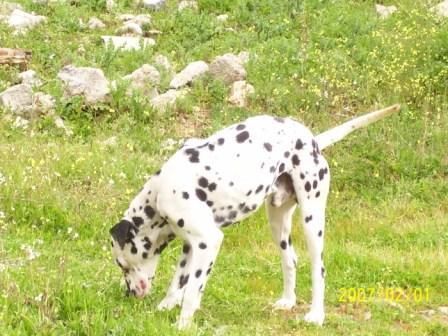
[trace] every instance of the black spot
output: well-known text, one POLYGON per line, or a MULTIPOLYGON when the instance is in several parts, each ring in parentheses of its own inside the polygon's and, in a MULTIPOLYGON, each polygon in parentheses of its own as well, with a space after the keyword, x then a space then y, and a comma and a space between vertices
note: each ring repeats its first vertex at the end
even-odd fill
POLYGON ((147 252, 143 252, 142 254, 142 258, 145 259, 148 257, 148 253, 147 252))
POLYGON ((186 266, 187 261, 188 260, 184 259, 180 262, 180 267, 182 268, 186 266))
POLYGON ((300 160, 297 154, 295 154, 292 156, 292 160, 291 158, 293 166, 298 166, 300 164, 300 160))
POLYGON ((132 220, 134 224, 138 227, 142 225, 144 223, 143 218, 139 217, 132 217, 132 220))
POLYGON ((188 192, 184 192, 183 191, 182 196, 184 199, 189 199, 189 195, 188 192))
POLYGON ((280 247, 285 250, 286 250, 287 246, 287 242, 284 240, 282 240, 280 244, 280 247))
POLYGON ((196 196, 197 196, 199 200, 204 201, 206 201, 207 197, 206 192, 201 189, 196 189, 195 192, 196 192, 196 196))
POLYGON ((148 237, 145 237, 143 241, 145 242, 144 247, 147 251, 148 250, 151 248, 152 244, 148 237))
POLYGON ((166 247, 168 246, 168 242, 165 242, 159 246, 154 252, 155 256, 157 254, 161 254, 166 247))
POLYGON ((304 145, 302 141, 300 140, 302 139, 298 139, 296 142, 295 147, 295 149, 300 150, 302 149, 304 145))
POLYGON ((288 245, 291 246, 292 244, 292 240, 291 235, 289 235, 288 240, 288 245))
POLYGON ((219 138, 217 142, 219 146, 220 145, 223 145, 225 141, 225 139, 223 138, 219 138))
POLYGON ((233 205, 230 205, 226 207, 228 208, 226 209, 231 210, 233 207, 233 205))
POLYGON ((206 204, 210 207, 212 207, 214 204, 215 203, 211 201, 207 201, 206 204))
POLYGON ((246 205, 243 201, 243 203, 240 203, 238 206, 238 207, 241 211, 245 206, 246 205))
POLYGON ((252 192, 252 190, 249 190, 246 194, 246 196, 249 196, 252 192))
POLYGON ((236 128, 236 130, 242 131, 241 130, 245 129, 246 126, 244 124, 239 124, 236 128))
POLYGON ((214 192, 212 191, 216 190, 217 185, 215 184, 217 183, 212 182, 214 183, 210 183, 208 186, 208 190, 211 192, 214 192))
POLYGON ((322 180, 323 180, 323 179, 325 175, 328 171, 328 169, 326 168, 322 168, 321 170, 320 168, 318 175, 319 175, 319 179, 322 180))
POLYGON ((249 132, 245 131, 241 132, 236 136, 236 139, 238 143, 242 143, 246 141, 249 137, 249 132))
POLYGON ((155 211, 151 206, 147 205, 149 206, 145 206, 144 211, 146 215, 149 219, 152 219, 153 218, 155 214, 155 211))
POLYGON ((187 284, 189 279, 189 275, 183 276, 185 275, 181 275, 179 279, 179 288, 181 289, 187 284))
POLYGON ((209 150, 213 151, 215 148, 216 147, 212 144, 209 144, 208 146, 209 150))
POLYGON ((281 163, 279 167, 279 173, 282 173, 283 172, 285 168, 285 164, 283 163, 281 163))
POLYGON ((237 211, 234 210, 230 212, 228 216, 228 219, 232 220, 236 218, 237 216, 237 211))
POLYGON ((284 123, 285 122, 284 118, 278 117, 274 117, 274 120, 280 123, 284 123))
POLYGON ((303 179, 305 178, 305 175, 302 173, 300 173, 300 178, 303 179))
POLYGON ((207 165, 204 167, 206 171, 207 169, 208 171, 211 170, 211 167, 207 165))
POLYGON ((198 269, 195 274, 196 278, 199 278, 202 273, 202 270, 200 269, 198 269))
POLYGON ((318 153, 316 154, 320 154, 320 151, 317 143, 313 138, 312 142, 312 146, 314 151, 318 153))
POLYGON ((158 170, 155 174, 156 176, 159 175, 160 175, 161 171, 162 170, 158 170))
POLYGON ((184 244, 183 247, 183 252, 184 254, 188 254, 190 250, 190 248, 191 248, 189 244, 184 244))
POLYGON ((325 268, 323 267, 321 267, 321 273, 323 279, 325 276, 325 268))
POLYGON ((313 183, 313 189, 316 189, 317 188, 317 184, 318 184, 317 180, 314 180, 313 183))
POLYGON ((311 189, 311 184, 308 180, 305 184, 305 189, 308 193, 311 189))
POLYGON ((221 216, 215 216, 214 220, 215 220, 216 223, 221 223, 225 221, 225 217, 221 216))
POLYGON ((266 186, 265 191, 265 193, 268 193, 270 186, 268 186, 270 185, 266 186))
POLYGON ((316 192, 315 196, 317 199, 320 195, 320 191, 319 191, 317 192, 316 192))
POLYGON ((263 185, 259 185, 255 191, 256 194, 260 192, 264 187, 263 185))
POLYGON ((305 217, 305 223, 307 223, 311 221, 313 217, 312 215, 305 217))
POLYGON ((287 150, 284 154, 284 157, 287 158, 290 156, 290 152, 288 151, 287 150))
POLYGON ((138 251, 135 245, 134 244, 131 248, 131 252, 132 254, 136 254, 138 251))
POLYGON ((186 155, 189 156, 189 161, 194 163, 198 163, 199 161, 199 151, 193 148, 189 148, 185 150, 186 155))
POLYGON ((252 211, 256 209, 257 208, 257 204, 253 204, 251 209, 252 211))
POLYGON ((211 268, 209 268, 206 273, 206 275, 209 275, 211 271, 211 268))
POLYGON ((271 166, 269 171, 272 173, 274 173, 276 169, 275 166, 271 166))
POLYGON ((272 150, 272 145, 268 143, 264 143, 264 145, 263 145, 265 149, 269 152, 273 151, 272 150))
POLYGON ((198 181, 199 186, 201 186, 203 188, 207 188, 208 184, 208 180, 204 177, 201 177, 198 181))
POLYGON ((318 237, 321 237, 322 235, 322 230, 319 230, 318 235, 318 237))
POLYGON ((199 243, 199 248, 202 249, 206 249, 207 247, 208 246, 204 243, 203 242, 199 243))
POLYGON ((179 227, 183 227, 184 225, 185 224, 183 219, 179 219, 177 223, 177 224, 179 227))
POLYGON ((199 292, 202 292, 203 286, 203 284, 201 284, 199 288, 199 292))

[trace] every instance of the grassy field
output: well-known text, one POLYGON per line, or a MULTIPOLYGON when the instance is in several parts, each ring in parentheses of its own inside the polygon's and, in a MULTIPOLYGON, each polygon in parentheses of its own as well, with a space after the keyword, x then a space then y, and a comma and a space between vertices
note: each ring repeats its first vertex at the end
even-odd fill
MULTIPOLYGON (((299 255, 298 280, 298 306, 291 312, 272 312, 271 305, 281 293, 282 278, 279 255, 273 243, 263 210, 240 224, 225 230, 226 237, 192 329, 186 335, 448 335, 448 315, 441 307, 448 307, 448 102, 448 21, 435 17, 428 9, 439 1, 394 0, 399 10, 387 19, 379 19, 374 8, 375 1, 339 0, 330 1, 198 0, 199 10, 177 11, 177 1, 169 0, 166 9, 153 13, 151 28, 163 31, 154 47, 132 52, 116 52, 104 48, 99 35, 112 34, 119 26, 118 14, 148 12, 124 0, 109 14, 103 0, 70 1, 42 6, 27 0, 16 0, 26 8, 48 17, 48 21, 22 36, 14 36, 4 24, 0 24, 0 47, 23 47, 34 52, 30 66, 45 82, 42 90, 57 97, 56 112, 75 133, 69 137, 54 125, 52 116, 43 116, 24 129, 14 127, 7 111, 0 111, 0 325, 1 335, 178 335, 173 325, 179 311, 158 312, 154 309, 165 294, 182 244, 174 242, 164 253, 151 296, 141 300, 124 297, 120 272, 111 259, 109 232, 145 181, 173 151, 160 145, 164 140, 207 135, 232 122, 263 113, 297 118, 317 133, 361 113, 398 102, 403 106, 402 112, 353 135, 326 151, 333 177, 328 209, 325 256, 327 275, 326 302, 327 318, 323 327, 309 326, 302 321, 310 300, 310 266, 300 225, 294 225, 293 238, 299 255), (246 108, 236 108, 227 104, 228 86, 206 77, 194 84, 186 98, 165 114, 153 111, 143 96, 128 97, 119 89, 109 103, 86 107, 80 99, 63 100, 61 83, 55 77, 64 64, 100 67, 110 80, 118 79, 146 63, 152 64, 155 54, 166 55, 178 71, 193 60, 211 61, 216 55, 246 50, 252 55, 247 66, 248 80, 256 89, 246 108), (104 30, 91 32, 80 25, 79 18, 85 23, 93 15, 108 23, 104 30), (407 296, 384 295, 383 289, 402 289, 407 296), (218 14, 230 15, 224 24, 215 19, 218 14), (104 141, 115 135, 116 145, 104 145, 104 141)), ((0 66, 0 92, 17 82, 18 69, 0 66)), ((162 90, 168 86, 168 78, 162 79, 162 90)))

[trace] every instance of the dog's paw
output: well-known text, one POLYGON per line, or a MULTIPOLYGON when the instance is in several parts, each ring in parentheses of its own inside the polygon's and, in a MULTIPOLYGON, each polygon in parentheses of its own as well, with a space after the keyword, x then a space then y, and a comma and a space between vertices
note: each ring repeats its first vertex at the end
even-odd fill
POLYGON ((312 323, 317 325, 322 326, 325 318, 325 315, 323 311, 314 311, 312 310, 306 314, 304 318, 305 321, 309 323, 312 323))
POLYGON ((190 317, 183 317, 181 315, 176 323, 176 328, 179 330, 185 330, 189 329, 192 325, 192 318, 190 317))
POLYGON ((293 299, 282 298, 278 300, 272 306, 274 310, 291 310, 295 305, 297 300, 293 299))
POLYGON ((157 307, 157 308, 159 311, 166 310, 170 310, 177 306, 181 304, 181 297, 179 296, 167 296, 161 301, 157 307))

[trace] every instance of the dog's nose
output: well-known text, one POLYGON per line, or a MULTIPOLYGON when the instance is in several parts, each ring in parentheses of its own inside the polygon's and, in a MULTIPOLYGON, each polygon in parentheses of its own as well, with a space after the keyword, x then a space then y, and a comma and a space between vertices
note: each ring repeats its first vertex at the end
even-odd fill
POLYGON ((147 286, 144 280, 140 280, 140 286, 142 290, 144 290, 148 287, 147 286))

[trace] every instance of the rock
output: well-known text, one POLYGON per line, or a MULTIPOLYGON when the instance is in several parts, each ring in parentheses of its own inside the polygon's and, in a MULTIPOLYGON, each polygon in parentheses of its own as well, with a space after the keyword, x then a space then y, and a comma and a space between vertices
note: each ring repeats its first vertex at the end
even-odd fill
POLYGON ((166 1, 164 0, 143 0, 143 2, 142 3, 145 8, 148 8, 154 10, 158 10, 164 7, 166 3, 166 1))
POLYGON ((18 76, 21 81, 22 84, 26 84, 32 87, 38 87, 42 85, 42 81, 38 78, 36 72, 33 70, 27 70, 29 71, 20 72, 18 76))
POLYGON ((446 0, 431 8, 432 11, 438 15, 442 17, 448 17, 448 0, 446 0))
POLYGON ((132 22, 137 24, 141 27, 143 27, 143 25, 147 25, 151 24, 151 16, 147 14, 134 15, 132 14, 123 14, 119 16, 119 18, 123 23, 132 22))
POLYGON ((232 84, 230 95, 228 99, 228 101, 232 104, 237 106, 242 107, 246 106, 247 98, 250 95, 255 93, 255 90, 253 86, 245 81, 237 81, 232 84))
POLYGON ((184 90, 176 90, 172 89, 165 92, 165 93, 155 97, 150 101, 152 107, 160 112, 164 112, 167 108, 174 105, 176 101, 176 100, 185 95, 186 91, 184 90))
POLYGON ((232 83, 236 81, 244 80, 246 77, 246 72, 238 56, 229 53, 221 56, 217 56, 210 65, 210 73, 213 77, 221 80, 228 84, 232 83))
POLYGON ((92 104, 105 101, 108 97, 110 91, 109 86, 109 82, 104 75, 103 71, 101 69, 86 67, 76 67, 72 65, 67 65, 58 73, 57 77, 65 83, 65 90, 64 94, 69 97, 76 96, 83 96, 87 104, 92 104))
POLYGON ((73 131, 66 126, 62 118, 58 116, 55 116, 54 120, 56 128, 63 129, 65 133, 67 136, 71 136, 73 135, 73 131))
POLYGON ((203 61, 197 61, 189 64, 171 80, 170 84, 170 88, 176 89, 181 87, 193 81, 202 75, 209 71, 209 66, 203 61))
POLYGON ((445 315, 448 315, 448 306, 440 306, 439 308, 438 306, 438 311, 441 313, 445 315))
POLYGON ((169 72, 173 71, 172 70, 172 68, 171 64, 166 56, 162 55, 158 54, 160 55, 156 55, 154 59, 154 64, 159 66, 169 72))
POLYGON ((246 51, 241 51, 237 56, 242 64, 246 64, 249 61, 250 57, 250 53, 246 51))
POLYGON ((182 0, 178 5, 178 10, 181 11, 188 8, 189 9, 196 10, 198 9, 198 5, 196 1, 186 0, 182 0))
POLYGON ((88 29, 94 30, 99 29, 105 28, 106 26, 101 20, 95 17, 91 17, 93 18, 90 18, 87 24, 88 29))
POLYGON ((38 115, 47 114, 53 111, 55 107, 55 100, 51 95, 43 93, 44 92, 38 92, 34 94, 33 99, 33 110, 34 114, 40 114, 38 115))
POLYGON ((18 33, 22 33, 40 23, 46 21, 46 17, 37 15, 30 13, 25 12, 19 9, 14 9, 7 20, 8 25, 12 28, 18 33))
POLYGON ((29 124, 29 120, 23 118, 19 116, 18 115, 14 121, 13 126, 15 128, 25 129, 27 128, 29 124))
POLYGON ((397 7, 395 6, 385 6, 378 4, 376 4, 375 7, 377 13, 380 17, 380 18, 384 19, 386 18, 396 11, 397 11, 397 7))
POLYGON ((119 49, 127 51, 132 50, 139 50, 143 47, 151 46, 155 45, 155 40, 151 38, 145 38, 126 36, 101 36, 101 37, 106 45, 111 44, 115 49, 119 49))
POLYGON ((129 81, 129 88, 127 94, 132 94, 133 91, 136 90, 151 98, 155 97, 158 93, 156 87, 160 82, 160 74, 156 68, 147 64, 145 64, 130 74, 122 78, 129 81))
POLYGON ((19 84, 11 87, 1 93, 0 94, 0 105, 10 110, 13 114, 21 116, 30 118, 32 116, 33 98, 33 94, 31 86, 24 84, 19 84))
POLYGON ((229 16, 227 15, 229 14, 222 14, 220 15, 219 15, 215 18, 220 22, 225 22, 227 21, 229 16))
POLYGON ((117 30, 117 34, 122 35, 128 35, 128 34, 141 36, 142 34, 143 36, 143 31, 140 25, 136 23, 131 21, 128 21, 124 23, 122 27, 121 27, 117 30))

